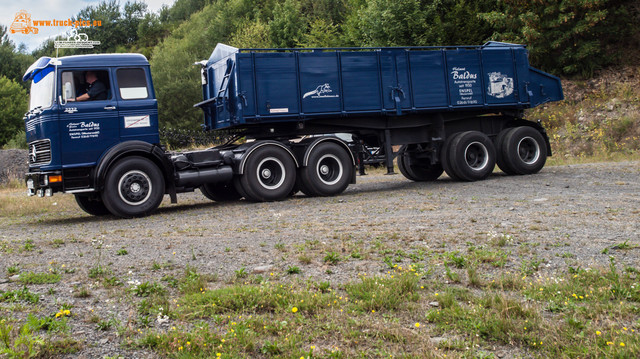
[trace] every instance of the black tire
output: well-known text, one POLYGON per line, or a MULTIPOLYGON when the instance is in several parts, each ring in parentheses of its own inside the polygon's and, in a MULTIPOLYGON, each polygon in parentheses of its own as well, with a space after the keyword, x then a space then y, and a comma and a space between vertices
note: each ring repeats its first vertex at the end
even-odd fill
POLYGON ((451 143, 450 147, 449 159, 453 172, 461 179, 465 181, 475 181, 484 179, 492 173, 495 166, 496 157, 494 144, 487 135, 478 131, 467 131, 457 136, 451 143))
POLYGON ((307 196, 311 197, 316 196, 316 194, 306 186, 302 179, 299 168, 298 173, 298 174, 296 178, 296 182, 295 187, 296 188, 301 192, 307 196))
POLYGON ((127 218, 145 216, 157 209, 163 198, 165 191, 165 181, 162 173, 156 165, 151 161, 145 158, 136 156, 125 158, 116 162, 107 174, 102 195, 102 200, 109 211, 113 214, 120 217, 127 218))
POLYGON ((107 208, 102 201, 101 197, 99 195, 75 194, 75 199, 79 207, 85 212, 91 215, 96 216, 102 216, 112 214, 107 208))
POLYGON ((418 180, 410 170, 409 171, 405 162, 405 156, 407 145, 402 145, 398 153, 397 160, 398 168, 402 175, 406 178, 412 181, 418 181, 418 180))
POLYGON ((433 181, 439 178, 443 172, 443 168, 440 163, 432 164, 429 158, 419 159, 412 155, 408 146, 402 146, 399 152, 398 159, 398 166, 401 173, 408 179, 415 181, 433 181))
POLYGON ((448 136, 444 143, 441 149, 440 157, 441 161, 440 161, 443 168, 446 173, 452 180, 457 181, 462 180, 454 171, 450 161, 451 144, 458 136, 462 134, 461 132, 459 133, 455 133, 450 136, 448 136))
POLYGON ((334 142, 322 142, 312 149, 309 155, 307 166, 299 168, 299 173, 301 188, 308 195, 315 196, 332 196, 342 193, 348 186, 353 175, 354 167, 351 157, 344 148, 334 142))
POLYGON ((513 129, 506 134, 504 141, 504 149, 503 154, 505 162, 512 168, 515 174, 524 175, 537 173, 544 167, 547 157, 547 149, 546 142, 541 134, 537 129, 527 126, 521 126, 513 129))
POLYGON ((296 182, 296 166, 294 161, 290 154, 285 150, 275 145, 267 145, 257 149, 249 155, 246 161, 243 175, 239 177, 238 184, 244 193, 244 197, 248 200, 255 201, 276 201, 286 199, 292 191, 296 182))
POLYGON ((219 202, 224 202, 237 200, 241 198, 242 196, 236 189, 232 183, 212 183, 200 186, 200 190, 204 196, 211 200, 219 202))
POLYGON ((494 143, 496 150, 496 163, 503 172, 508 175, 512 175, 516 174, 514 170, 511 167, 506 161, 504 152, 506 147, 505 142, 506 135, 515 128, 506 128, 501 131, 497 136, 494 143))
POLYGON ((241 181, 240 183, 241 176, 234 176, 234 179, 232 180, 232 184, 235 190, 240 194, 241 198, 245 198, 247 200, 253 201, 257 201, 257 199, 250 199, 242 186, 241 181))

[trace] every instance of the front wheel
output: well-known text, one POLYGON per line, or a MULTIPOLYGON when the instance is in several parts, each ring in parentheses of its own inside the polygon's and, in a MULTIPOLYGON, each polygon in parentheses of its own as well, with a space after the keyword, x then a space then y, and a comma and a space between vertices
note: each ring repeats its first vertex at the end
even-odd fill
POLYGON ((79 207, 85 212, 91 215, 98 216, 102 216, 107 215, 112 213, 107 209, 102 200, 99 196, 89 195, 75 194, 75 199, 79 207))
POLYGON ((102 200, 109 211, 114 215, 125 218, 129 218, 143 216, 147 215, 157 209, 161 202, 165 191, 165 184, 163 175, 157 166, 151 161, 145 158, 136 156, 123 159, 117 162, 109 171, 106 177, 104 189, 102 193, 102 200))

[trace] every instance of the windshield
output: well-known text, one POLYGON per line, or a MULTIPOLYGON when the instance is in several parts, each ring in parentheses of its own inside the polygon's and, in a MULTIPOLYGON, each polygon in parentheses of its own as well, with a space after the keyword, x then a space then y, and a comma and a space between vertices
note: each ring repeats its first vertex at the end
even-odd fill
POLYGON ((29 109, 31 110, 39 106, 44 109, 49 108, 52 104, 54 96, 53 92, 54 84, 54 71, 51 71, 41 78, 40 77, 39 81, 35 78, 31 85, 30 96, 30 104, 29 109))

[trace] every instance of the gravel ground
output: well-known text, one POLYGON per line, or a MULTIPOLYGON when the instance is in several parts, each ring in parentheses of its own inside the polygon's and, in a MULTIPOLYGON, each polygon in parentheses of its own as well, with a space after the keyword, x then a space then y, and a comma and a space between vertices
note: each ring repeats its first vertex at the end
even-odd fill
POLYGON ((28 168, 28 155, 26 150, 11 149, 9 150, 0 150, 0 185, 8 183, 12 179, 22 179, 28 168))
POLYGON ((167 275, 181 276, 187 265, 218 278, 210 287, 222 286, 244 267, 248 273, 266 272, 287 281, 286 269, 293 264, 301 269, 300 278, 338 283, 356 280, 358 273, 381 273, 387 270, 379 249, 403 250, 407 264, 409 253, 425 252, 424 266, 433 269, 432 276, 441 276, 443 271, 436 254, 458 250, 464 254, 470 245, 490 247, 495 238, 508 238, 501 249, 509 253, 505 267, 482 271, 489 277, 505 271, 520 271, 523 262, 541 262, 537 277, 565 273, 568 267, 608 267, 610 255, 615 257, 617 265, 640 268, 639 249, 618 250, 613 247, 626 241, 632 246, 640 245, 640 161, 547 167, 537 175, 507 177, 498 172, 485 181, 474 183, 451 182, 446 176, 433 183, 413 183, 398 175, 372 174, 362 177, 341 196, 326 198, 309 198, 298 195, 287 201, 272 203, 212 203, 198 192, 179 195, 179 205, 170 205, 167 198, 157 213, 147 218, 122 220, 111 217, 91 217, 77 210, 31 216, 0 218, 0 239, 10 248, 17 248, 30 238, 36 249, 32 251, 0 251, 0 290, 21 288, 16 276, 7 275, 7 266, 18 265, 22 271, 46 272, 55 260, 55 266, 76 270, 56 284, 30 286, 31 291, 44 295, 40 305, 43 313, 56 313, 61 302, 74 304, 74 315, 86 320, 72 320, 72 334, 85 343, 77 357, 101 357, 119 354, 125 357, 154 357, 154 353, 123 350, 115 331, 98 331, 86 318, 95 313, 103 318, 116 317, 124 324, 135 318, 135 307, 114 290, 95 283, 88 276, 88 271, 98 263, 107 264, 115 276, 125 282, 159 281, 167 275), (322 258, 331 250, 343 257, 336 265, 327 265, 322 258), (86 298, 73 297, 77 286, 90 288, 91 296, 86 298), (349 257, 355 249, 363 255, 358 259, 349 257), (310 258, 310 264, 300 260, 301 253, 310 258), (152 270, 153 263, 162 264, 160 269, 152 270), (129 254, 116 255, 124 247, 129 254), (47 294, 50 288, 55 288, 55 295, 47 294))

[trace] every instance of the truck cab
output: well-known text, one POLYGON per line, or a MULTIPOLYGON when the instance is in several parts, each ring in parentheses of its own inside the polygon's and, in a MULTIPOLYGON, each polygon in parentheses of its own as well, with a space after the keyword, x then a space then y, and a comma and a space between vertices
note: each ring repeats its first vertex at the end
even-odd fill
POLYGON ((50 195, 56 192, 79 193, 96 191, 95 169, 118 144, 135 141, 159 146, 157 102, 155 96, 147 59, 140 54, 106 54, 102 55, 84 55, 55 58, 43 57, 31 66, 24 75, 23 81, 32 80, 29 110, 25 116, 26 133, 29 150, 29 172, 26 177, 29 195, 50 195), (74 101, 87 91, 88 84, 85 78, 88 71, 93 72, 106 89, 106 94, 83 101, 74 101))

